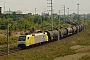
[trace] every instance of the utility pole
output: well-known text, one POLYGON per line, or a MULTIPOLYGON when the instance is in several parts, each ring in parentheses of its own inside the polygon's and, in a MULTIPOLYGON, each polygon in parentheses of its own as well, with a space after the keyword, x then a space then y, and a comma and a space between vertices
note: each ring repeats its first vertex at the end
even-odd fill
POLYGON ((47 11, 51 11, 51 19, 52 23, 51 26, 53 31, 53 11, 52 0, 46 0, 51 2, 46 4, 50 4, 50 6, 47 6, 51 8, 52 9, 47 11))
MULTIPOLYGON (((8 19, 7 26, 7 56, 9 56, 9 26, 10 28, 9 24, 9 20, 8 19)), ((10 13, 10 7, 9 9, 9 15, 10 13)))
POLYGON ((7 57, 9 54, 9 26, 8 25, 10 24, 7 24, 7 57))
POLYGON ((4 3, 4 13, 5 11, 5 1, 4 3))
POLYGON ((9 9, 9 15, 10 13, 10 7, 9 9))
POLYGON ((69 18, 69 8, 67 8, 67 14, 69 18))
POLYGON ((86 26, 85 25, 85 13, 84 16, 84 31, 86 26))
POLYGON ((45 7, 44 12, 44 16, 45 14, 46 10, 45 12, 46 8, 45 7))
POLYGON ((2 16, 2 7, 0 7, 0 19, 2 16))
POLYGON ((64 24, 66 22, 65 19, 65 5, 63 5, 64 7, 64 24))
POLYGON ((35 9, 35 16, 36 14, 36 7, 35 9))
POLYGON ((42 11, 42 32, 44 32, 43 26, 44 14, 42 11))
POLYGON ((59 17, 58 28, 58 42, 60 39, 60 9, 59 11, 59 17))
MULTIPOLYGON (((78 8, 77 10, 78 20, 77 18, 78 22, 78 26, 79 24, 79 4, 77 4, 78 8)), ((79 36, 79 30, 78 28, 77 33, 79 36)))

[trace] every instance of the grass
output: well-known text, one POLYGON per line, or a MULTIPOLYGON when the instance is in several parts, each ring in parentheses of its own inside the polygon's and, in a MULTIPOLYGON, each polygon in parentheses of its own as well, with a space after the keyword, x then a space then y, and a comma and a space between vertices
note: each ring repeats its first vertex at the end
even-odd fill
POLYGON ((0 30, 0 34, 6 33, 6 30, 0 30))
POLYGON ((55 41, 57 42, 54 42, 44 45, 33 48, 22 51, 17 53, 19 54, 13 54, 8 57, 8 58, 5 56, 0 58, 4 59, 3 58, 5 59, 12 60, 16 59, 14 60, 29 60, 27 59, 32 60, 52 60, 57 57, 62 56, 73 54, 75 54, 75 51, 70 49, 69 49, 71 45, 71 44, 68 43, 70 42, 63 42, 65 41, 61 42, 55 41))
MULTIPOLYGON (((10 47, 9 45, 9 50, 11 50, 18 49, 17 45, 18 37, 13 36, 9 36, 9 43, 10 47)), ((6 47, 7 43, 7 37, 5 36, 0 36, 0 55, 2 52, 6 52, 7 48, 6 49, 7 45, 6 47)))
MULTIPOLYGON (((9 47, 9 51, 12 50, 18 49, 17 44, 13 44, 15 45, 10 45, 9 47)), ((5 52, 3 53, 7 52, 7 46, 3 46, 5 47, 0 47, 0 53, 5 52)))
MULTIPOLYGON (((71 46, 77 45, 81 45, 90 46, 90 27, 88 24, 88 28, 85 29, 85 31, 80 32, 79 35, 77 35, 70 37, 66 39, 62 39, 59 43, 58 41, 50 43, 44 45, 31 48, 30 49, 22 50, 19 52, 17 52, 13 54, 9 55, 9 57, 5 56, 0 56, 0 59, 5 60, 54 60, 54 58, 62 56, 71 55, 77 53, 75 51, 70 49, 71 46)), ((86 59, 90 60, 90 56, 84 56, 79 60, 86 60, 86 59)))
MULTIPOLYGON (((24 51, 20 52, 17 54, 12 54, 12 56, 9 56, 8 59, 11 60, 15 59, 18 60, 22 60, 20 59, 25 60, 29 60, 27 59, 34 60, 52 60, 56 57, 63 56, 74 53, 74 51, 69 49, 70 48, 65 48, 64 44, 63 46, 62 44, 60 47, 56 45, 49 45, 48 48, 46 44, 45 46, 40 47, 31 49, 24 51), (39 49, 38 50, 38 48, 39 48, 39 49), (55 50, 55 48, 56 48, 56 49, 55 50), (67 50, 67 51, 66 52, 66 50, 67 50), (68 52, 69 52, 69 53, 68 54, 68 52)), ((52 44, 51 42, 50 44, 52 44)), ((58 45, 60 45, 59 43, 58 45)), ((7 57, 6 58, 7 60, 7 57)))
MULTIPOLYGON (((17 43, 18 39, 18 37, 12 36, 10 36, 9 39, 9 44, 16 43, 17 43)), ((0 36, 0 45, 5 45, 7 42, 7 37, 5 36, 0 36)))
POLYGON ((90 60, 90 55, 86 55, 81 58, 78 60, 90 60))

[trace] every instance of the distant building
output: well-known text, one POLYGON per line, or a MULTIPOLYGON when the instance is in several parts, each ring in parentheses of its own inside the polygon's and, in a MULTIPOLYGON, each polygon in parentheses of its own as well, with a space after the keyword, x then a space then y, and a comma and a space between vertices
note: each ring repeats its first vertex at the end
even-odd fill
POLYGON ((87 14, 87 19, 90 19, 90 13, 87 14))
POLYGON ((4 11, 3 14, 13 14, 14 11, 16 14, 22 14, 22 11, 21 10, 13 11, 9 10, 11 11, 4 11))
POLYGON ((58 14, 57 13, 53 13, 53 17, 56 18, 58 17, 58 14))
POLYGON ((16 13, 17 14, 22 14, 22 11, 21 10, 17 10, 16 13))

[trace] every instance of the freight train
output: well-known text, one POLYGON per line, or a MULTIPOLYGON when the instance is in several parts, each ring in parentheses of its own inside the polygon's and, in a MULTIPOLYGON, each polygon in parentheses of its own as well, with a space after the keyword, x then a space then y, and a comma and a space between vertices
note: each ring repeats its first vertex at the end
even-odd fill
POLYGON ((19 36, 18 45, 19 48, 23 48, 33 45, 42 43, 46 42, 50 42, 56 40, 58 40, 58 32, 60 36, 59 38, 64 38, 71 35, 79 32, 83 30, 84 29, 84 25, 82 24, 80 24, 78 25, 66 28, 64 28, 60 29, 59 33, 58 30, 52 30, 54 31, 50 30, 48 32, 48 30, 43 33, 42 32, 38 33, 35 33, 27 35, 23 35, 19 36))

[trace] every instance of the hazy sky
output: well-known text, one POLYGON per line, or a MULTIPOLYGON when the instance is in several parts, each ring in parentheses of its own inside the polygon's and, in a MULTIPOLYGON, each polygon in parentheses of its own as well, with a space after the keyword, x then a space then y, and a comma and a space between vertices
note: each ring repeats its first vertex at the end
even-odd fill
MULTIPOLYGON (((40 14, 41 13, 45 11, 48 12, 47 10, 50 9, 46 6, 48 6, 47 2, 49 1, 45 0, 0 0, 0 6, 2 6, 2 10, 4 10, 4 1, 5 3, 5 9, 6 11, 10 9, 9 8, 14 11, 19 10, 20 10, 25 13, 26 13, 30 12, 35 13, 35 7, 37 11, 36 12, 40 14)), ((73 12, 77 13, 77 3, 81 4, 79 5, 80 11, 80 13, 84 14, 85 13, 90 13, 90 0, 53 0, 53 11, 56 13, 58 13, 58 10, 63 10, 63 5, 67 6, 65 7, 66 9, 66 15, 67 13, 67 9, 68 7, 70 11, 68 12, 73 13, 73 12)), ((62 12, 63 14, 63 11, 62 12)))

